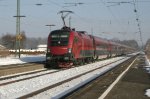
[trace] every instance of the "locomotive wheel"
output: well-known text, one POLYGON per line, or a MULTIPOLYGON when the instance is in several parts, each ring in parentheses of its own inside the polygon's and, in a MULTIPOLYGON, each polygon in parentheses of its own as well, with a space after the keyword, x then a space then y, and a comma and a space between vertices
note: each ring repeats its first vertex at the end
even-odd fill
POLYGON ((84 58, 79 60, 79 65, 84 65, 85 63, 85 59, 84 58))
POLYGON ((83 65, 80 63, 82 63, 81 59, 76 59, 78 60, 74 60, 73 64, 76 66, 83 65))
POLYGON ((76 60, 74 60, 73 65, 78 66, 78 61, 76 60))
POLYGON ((93 57, 90 57, 90 62, 93 63, 94 61, 93 57))
POLYGON ((92 62, 92 58, 91 57, 87 57, 89 58, 86 58, 86 63, 88 63, 92 62))

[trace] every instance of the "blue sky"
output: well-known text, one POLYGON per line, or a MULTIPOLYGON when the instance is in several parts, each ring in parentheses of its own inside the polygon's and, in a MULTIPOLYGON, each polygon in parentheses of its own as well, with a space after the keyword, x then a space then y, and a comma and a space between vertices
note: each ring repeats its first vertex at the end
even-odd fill
MULTIPOLYGON (((49 27, 44 26, 50 24, 55 24, 56 26, 51 28, 53 29, 52 30, 61 28, 63 26, 62 21, 60 17, 61 15, 57 13, 62 10, 70 10, 74 12, 74 14, 70 14, 66 19, 66 23, 68 24, 68 21, 70 15, 71 17, 71 26, 79 30, 87 31, 90 34, 92 34, 92 30, 94 35, 99 36, 105 38, 112 38, 125 39, 129 40, 130 39, 134 39, 138 41, 140 40, 139 33, 136 33, 139 31, 138 28, 136 20, 136 15, 134 11, 134 5, 131 3, 121 3, 119 6, 119 3, 113 3, 116 2, 130 2, 130 0, 77 0, 20 0, 21 4, 21 9, 20 7, 21 14, 26 16, 25 18, 21 18, 21 31, 25 31, 27 37, 47 37, 50 31, 49 27), (77 4, 76 6, 68 4, 64 4, 67 3, 84 3, 82 4, 77 4), (39 3, 43 5, 42 6, 38 6, 35 4, 39 4, 39 3), (69 7, 64 7, 64 6, 68 6, 69 7)), ((16 4, 17 0, 0 0, 0 37, 4 34, 9 33, 16 34, 16 18, 12 16, 16 16, 16 4)), ((140 26, 142 33, 143 40, 145 43, 147 39, 150 38, 150 12, 149 14, 150 8, 150 0, 135 0, 133 1, 137 1, 136 6, 140 22, 140 26)))

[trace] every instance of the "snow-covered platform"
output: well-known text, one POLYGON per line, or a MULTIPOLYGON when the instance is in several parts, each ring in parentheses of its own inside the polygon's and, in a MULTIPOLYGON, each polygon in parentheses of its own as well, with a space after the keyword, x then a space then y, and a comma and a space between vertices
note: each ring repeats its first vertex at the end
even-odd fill
POLYGON ((150 90, 147 88, 150 88, 150 80, 149 75, 150 77, 149 70, 150 70, 149 61, 144 55, 140 55, 142 56, 139 56, 126 74, 121 79, 112 89, 107 95, 105 98, 106 99, 148 99, 150 96, 150 90))

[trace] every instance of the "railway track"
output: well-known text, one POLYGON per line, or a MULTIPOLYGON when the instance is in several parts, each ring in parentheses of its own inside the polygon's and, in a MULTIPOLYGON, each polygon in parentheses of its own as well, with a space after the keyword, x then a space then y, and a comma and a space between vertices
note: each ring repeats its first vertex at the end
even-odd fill
POLYGON ((36 63, 30 63, 20 64, 16 64, 8 65, 0 66, 0 77, 3 76, 10 75, 14 74, 19 73, 30 71, 41 69, 44 69, 44 62, 38 62, 36 63))
MULTIPOLYGON (((72 89, 76 90, 78 86, 79 87, 84 86, 88 81, 88 83, 92 80, 98 77, 100 76, 98 75, 102 75, 113 68, 118 64, 119 64, 128 59, 130 58, 128 57, 125 58, 120 58, 105 60, 99 63, 99 62, 86 65, 87 66, 82 66, 68 69, 66 70, 61 70, 56 72, 42 74, 38 76, 39 75, 33 75, 35 76, 30 75, 30 77, 23 78, 21 77, 22 80, 19 79, 10 81, 8 78, 9 83, 5 80, 3 80, 0 84, 1 88, 0 93, 1 91, 5 92, 6 91, 5 95, 2 95, 2 97, 15 98, 27 98, 31 97, 33 98, 42 97, 40 96, 46 93, 48 97, 53 97, 57 98, 64 97, 64 92, 59 92, 63 90, 64 91, 68 93, 72 92, 72 89), (70 87, 72 86, 68 84, 73 82, 77 85, 70 87), (5 89, 13 90, 17 89, 17 91, 11 91, 11 92, 5 89), (28 90, 27 86, 31 86, 30 87, 28 90), (62 90, 60 89, 61 86, 62 90), (13 95, 16 94, 17 92, 17 95, 13 95), (28 92, 26 93, 23 92, 28 92), (22 93, 24 94, 21 94, 22 93)), ((45 96, 42 98, 46 98, 45 96)))
POLYGON ((27 80, 38 77, 50 74, 58 72, 58 70, 53 70, 41 69, 43 70, 39 70, 34 72, 29 72, 21 74, 18 74, 13 76, 1 77, 0 80, 0 86, 3 86, 9 84, 15 83, 21 81, 27 80))
POLYGON ((137 56, 135 56, 119 64, 114 68, 100 76, 92 80, 88 83, 83 86, 82 86, 68 94, 67 94, 61 98, 68 99, 76 99, 77 96, 78 98, 79 99, 104 99, 99 97, 106 91, 106 90, 117 78, 121 73, 125 71, 126 68, 128 68, 128 66, 136 60, 137 56))

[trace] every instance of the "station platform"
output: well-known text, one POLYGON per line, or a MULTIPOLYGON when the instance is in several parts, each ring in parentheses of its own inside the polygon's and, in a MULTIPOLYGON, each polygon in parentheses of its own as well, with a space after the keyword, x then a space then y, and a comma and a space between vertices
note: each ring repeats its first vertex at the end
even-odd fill
POLYGON ((147 89, 150 89, 150 75, 146 69, 145 68, 146 64, 147 65, 145 61, 145 57, 142 55, 140 55, 136 60, 131 67, 127 72, 121 79, 112 89, 104 99, 150 99, 150 97, 147 97, 145 94, 147 89))

